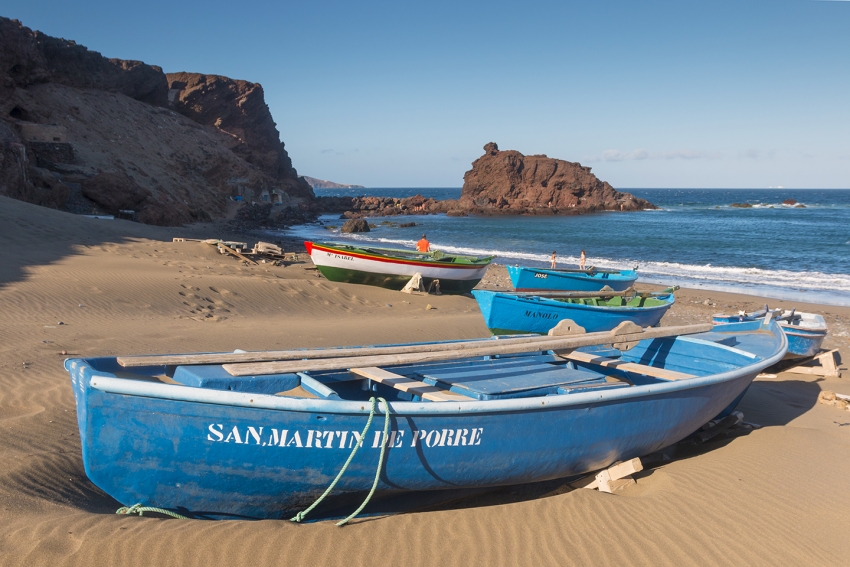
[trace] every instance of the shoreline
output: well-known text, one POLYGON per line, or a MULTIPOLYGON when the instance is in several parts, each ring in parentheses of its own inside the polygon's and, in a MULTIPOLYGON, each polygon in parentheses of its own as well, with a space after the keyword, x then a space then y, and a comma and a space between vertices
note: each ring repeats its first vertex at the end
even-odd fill
MULTIPOLYGON (((398 515, 365 517, 340 530, 327 520, 300 525, 285 521, 189 521, 115 515, 119 504, 91 484, 83 470, 74 397, 62 361, 68 357, 255 350, 447 340, 489 336, 474 298, 467 296, 406 294, 376 287, 330 282, 316 275, 300 241, 290 239, 284 250, 299 252, 299 263, 249 266, 200 242, 172 243, 172 237, 233 239, 251 242, 257 235, 224 231, 217 223, 167 229, 118 220, 96 221, 0 197, 0 227, 6 261, 0 264, 0 366, 4 371, 0 380, 0 514, 0 564, 7 565, 81 565, 102 567, 131 562, 143 553, 162 564, 227 564, 270 567, 284 560, 297 564, 362 565, 379 556, 391 564, 463 566, 473 564, 585 565, 589 564, 726 565, 731 557, 747 565, 839 565, 846 559, 840 543, 850 535, 850 495, 845 478, 850 455, 850 412, 816 401, 822 389, 850 395, 850 374, 844 361, 841 379, 784 373, 755 380, 739 407, 747 421, 764 426, 745 435, 709 443, 635 475, 638 483, 614 495, 573 488, 558 482, 494 489, 476 497, 398 515)), ((713 313, 761 307, 759 296, 681 289, 661 325, 706 322, 713 313)), ((850 308, 771 301, 771 306, 791 306, 825 315, 831 329, 824 346, 850 353, 850 308)), ((504 285, 504 267, 493 265, 482 286, 504 285)))

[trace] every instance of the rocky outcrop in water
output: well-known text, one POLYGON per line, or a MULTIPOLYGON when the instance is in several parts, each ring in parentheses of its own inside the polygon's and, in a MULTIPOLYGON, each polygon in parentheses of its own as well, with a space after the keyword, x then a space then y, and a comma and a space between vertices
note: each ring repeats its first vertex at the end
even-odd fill
MULTIPOLYGON (((653 204, 629 194, 618 191, 592 174, 589 167, 540 155, 525 156, 517 151, 500 151, 494 142, 484 146, 485 154, 474 162, 464 177, 464 184, 460 199, 438 201, 418 195, 406 198, 356 197, 347 202, 333 201, 334 206, 348 205, 342 216, 350 218, 379 216, 445 213, 449 216, 486 215, 502 214, 513 215, 572 215, 601 211, 633 211, 656 208, 653 204)), ((335 209, 328 200, 328 212, 335 209)), ((320 199, 319 206, 326 204, 320 199)))
POLYGON ((464 174, 464 184, 457 208, 465 212, 476 214, 506 214, 569 215, 600 211, 632 211, 657 208, 649 202, 618 191, 592 174, 591 169, 580 164, 538 155, 526 156, 515 150, 500 151, 497 145, 491 142, 484 146, 485 154, 472 163, 472 169, 464 174))
POLYGON ((315 218, 314 194, 309 185, 298 176, 279 138, 260 85, 217 76, 183 73, 170 76, 173 87, 169 103, 169 80, 160 68, 137 61, 110 59, 68 40, 54 38, 27 28, 17 21, 0 17, 0 194, 46 206, 87 213, 113 212, 116 207, 134 210, 137 221, 169 225, 225 216, 232 207, 231 198, 242 196, 243 202, 268 202, 270 219, 315 218))

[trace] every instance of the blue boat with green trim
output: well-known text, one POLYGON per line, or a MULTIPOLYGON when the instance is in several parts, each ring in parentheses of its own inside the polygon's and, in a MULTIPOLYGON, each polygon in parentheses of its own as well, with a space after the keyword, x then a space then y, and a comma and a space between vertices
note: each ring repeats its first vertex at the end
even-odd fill
POLYGON ((305 518, 303 511, 332 487, 329 497, 368 499, 371 490, 386 494, 413 491, 502 486, 578 475, 659 450, 688 436, 714 417, 730 411, 757 374, 783 357, 788 342, 776 322, 754 322, 616 331, 557 337, 521 337, 335 349, 66 359, 75 397, 84 468, 92 482, 134 512, 153 506, 194 518, 305 518))
POLYGON ((615 291, 623 291, 633 286, 638 277, 637 269, 627 270, 602 270, 591 267, 587 269, 557 269, 507 265, 507 271, 516 291, 527 292, 572 291, 581 291, 590 292, 599 291, 606 287, 615 291))
POLYGON ((472 293, 478 303, 488 329, 495 335, 531 333, 545 334, 562 320, 569 320, 590 332, 611 330, 626 320, 643 327, 657 326, 674 302, 673 288, 661 292, 638 293, 633 290, 607 295, 603 292, 590 293, 570 292, 543 294, 473 290, 472 293))

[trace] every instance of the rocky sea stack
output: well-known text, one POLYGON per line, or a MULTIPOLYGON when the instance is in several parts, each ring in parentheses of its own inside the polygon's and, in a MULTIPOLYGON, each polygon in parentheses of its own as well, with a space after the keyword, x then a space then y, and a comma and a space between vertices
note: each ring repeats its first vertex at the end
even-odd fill
POLYGON ((472 169, 465 174, 462 194, 458 202, 460 211, 475 214, 504 214, 569 215, 600 211, 632 211, 657 208, 647 201, 616 190, 609 184, 600 180, 591 173, 591 169, 580 164, 538 155, 526 156, 515 150, 500 151, 497 144, 491 142, 484 146, 485 154, 472 163, 472 169))

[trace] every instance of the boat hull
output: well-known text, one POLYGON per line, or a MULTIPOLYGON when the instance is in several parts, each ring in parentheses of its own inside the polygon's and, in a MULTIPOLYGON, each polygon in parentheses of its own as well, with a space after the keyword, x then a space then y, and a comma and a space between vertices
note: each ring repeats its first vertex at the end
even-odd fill
POLYGON ((569 319, 589 332, 594 332, 611 330, 624 321, 630 321, 642 327, 656 326, 674 302, 673 295, 661 296, 665 304, 648 307, 613 307, 567 303, 538 296, 520 296, 508 293, 501 293, 483 290, 473 290, 473 294, 477 300, 488 329, 494 334, 511 334, 530 333, 545 334, 563 320, 569 319))
MULTIPOLYGON (((126 506, 140 503, 209 518, 286 518, 307 506, 325 490, 340 469, 368 417, 370 402, 298 398, 229 391, 214 391, 148 380, 132 380, 115 376, 121 368, 113 358, 66 360, 75 395, 85 471, 92 482, 126 506)), ((757 338, 770 356, 758 357, 729 347, 717 346, 713 337, 640 342, 634 356, 648 363, 654 359, 694 366, 694 373, 707 365, 693 355, 709 347, 716 367, 730 370, 692 379, 573 394, 487 401, 433 403, 390 401, 391 418, 385 463, 380 471, 378 491, 389 492, 499 486, 561 478, 603 468, 615 462, 647 454, 683 439, 736 400, 763 368, 783 356, 786 346, 783 334, 764 331, 757 338)), ((371 487, 379 461, 384 404, 380 404, 370 433, 333 493, 343 495, 361 493, 371 487)), ((167 370, 164 366, 135 369, 151 378, 167 370)))
POLYGON ((506 267, 515 289, 522 292, 553 291, 599 291, 606 286, 615 291, 623 291, 632 286, 638 277, 636 270, 625 270, 618 273, 604 273, 598 272, 592 275, 579 272, 564 272, 553 270, 510 265, 506 267))
POLYGON ((312 260, 320 273, 330 281, 371 285, 399 290, 417 273, 421 274, 424 287, 429 288, 434 280, 439 280, 440 291, 448 293, 469 293, 483 277, 489 264, 452 264, 436 261, 410 260, 366 253, 360 253, 319 243, 305 243, 312 260))

